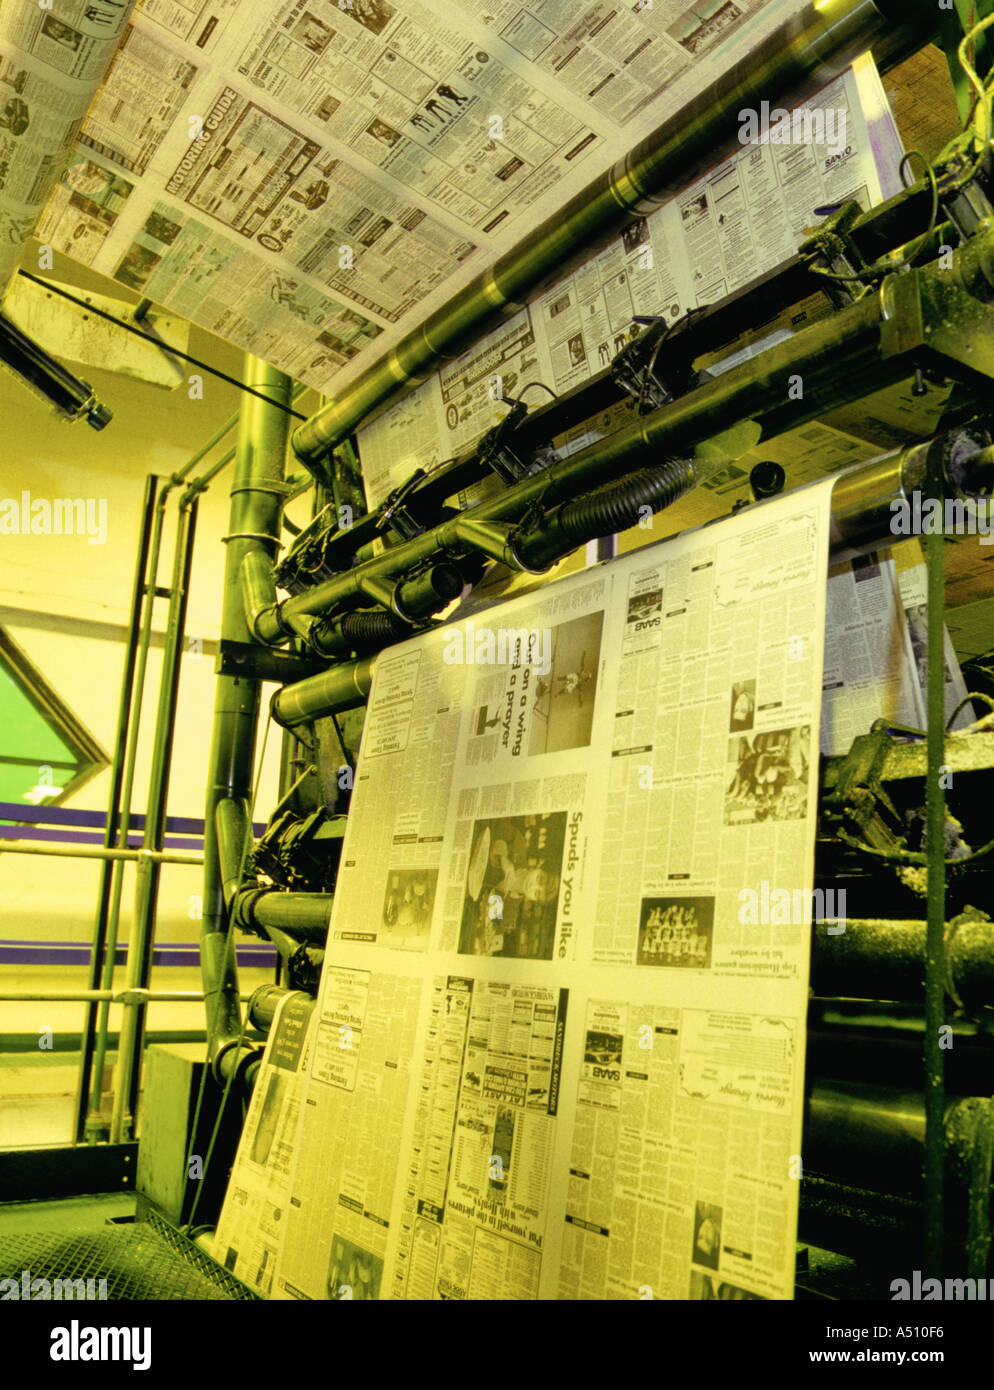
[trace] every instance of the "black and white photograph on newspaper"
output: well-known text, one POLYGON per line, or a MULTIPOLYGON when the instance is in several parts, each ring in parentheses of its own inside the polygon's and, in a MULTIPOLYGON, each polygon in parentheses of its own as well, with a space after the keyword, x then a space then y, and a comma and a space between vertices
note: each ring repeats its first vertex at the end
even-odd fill
POLYGON ((804 724, 794 728, 766 731, 731 739, 728 748, 727 771, 728 775, 724 820, 726 825, 733 826, 769 821, 801 820, 806 815, 808 794, 810 727, 804 724))
POLYGON ((682 969, 707 969, 711 963, 715 905, 714 897, 648 897, 641 901, 637 964, 682 969))
POLYGON ((419 869, 393 869, 388 872, 380 924, 377 934, 378 941, 396 949, 427 951, 438 876, 438 868, 419 869))
POLYGON ((603 612, 597 612, 553 626, 551 630, 548 670, 533 681, 532 725, 528 751, 532 755, 588 746, 593 724, 603 625, 603 612))
POLYGON ((545 814, 503 817, 477 821, 473 828, 471 853, 467 872, 459 946, 459 953, 552 960, 565 842, 567 817, 565 811, 545 814))

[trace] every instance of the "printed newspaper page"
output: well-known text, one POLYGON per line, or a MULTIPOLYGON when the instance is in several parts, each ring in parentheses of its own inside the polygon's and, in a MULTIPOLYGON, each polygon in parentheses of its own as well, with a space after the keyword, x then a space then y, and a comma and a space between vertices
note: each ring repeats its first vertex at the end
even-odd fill
MULTIPOLYGON (((928 675, 927 647, 928 635, 928 583, 927 566, 923 562, 900 569, 899 587, 913 658, 913 668, 921 702, 923 727, 927 705, 928 675)), ((949 631, 944 628, 944 702, 946 718, 950 720, 958 706, 965 700, 968 693, 949 631)), ((966 704, 952 720, 950 727, 962 728, 974 721, 975 715, 971 704, 966 704)))
MULTIPOLYGON (((482 16, 450 0, 283 0, 267 6, 222 0, 146 0, 137 7, 63 177, 50 198, 37 232, 42 241, 278 366, 323 393, 338 393, 349 380, 629 149, 634 115, 643 136, 800 9, 805 0, 742 0, 705 19, 670 4, 585 17, 562 5, 543 6, 542 19, 482 16)), ((52 86, 32 104, 37 125, 43 107, 61 119, 69 85, 93 78, 80 118, 101 74, 87 24, 73 16, 108 9, 123 21, 127 0, 64 0, 66 23, 25 4, 34 52, 52 86)), ((12 88, 35 68, 12 53, 4 79, 12 88)), ((67 146, 39 151, 62 165, 67 146)))
MULTIPOLYGON (((552 288, 359 432, 359 444, 370 505, 376 505, 418 467, 429 468, 475 441, 507 413, 504 397, 516 398, 527 385, 540 382, 562 394, 604 369, 642 329, 634 316, 657 315, 674 324, 691 309, 718 301, 795 254, 805 229, 817 223, 816 208, 854 198, 866 209, 894 192, 901 145, 872 61, 867 56, 798 109, 825 139, 787 144, 752 142, 700 178, 552 288)), ((611 417, 590 422, 558 447, 568 454, 619 427, 611 417)), ((791 476, 793 484, 829 472, 829 459, 815 473, 791 476)), ((682 526, 710 519, 712 513, 683 518, 682 526)), ((712 370, 728 369, 741 359, 732 356, 712 370)), ((748 357, 768 344, 761 343, 741 354, 748 357)), ((541 402, 536 391, 528 403, 541 402)))
POLYGON ((855 737, 869 732, 874 720, 885 718, 915 729, 925 729, 925 713, 913 649, 892 556, 866 556, 832 570, 828 583, 821 737, 821 751, 827 755, 847 754, 855 737))
POLYGON ((0 14, 0 269, 0 298, 18 264, 21 254, 70 151, 86 112, 111 61, 135 0, 50 0, 45 4, 5 5, 0 14))
POLYGON ((259 1073, 256 1080, 219 1222, 214 1237, 215 1260, 265 1298, 270 1294, 281 1230, 286 1217, 289 1189, 290 1167, 307 1064, 307 1054, 314 1001, 305 994, 293 992, 282 998, 276 1010, 259 1073))
POLYGON ((820 915, 812 893, 830 484, 822 483, 460 620, 382 654, 373 682, 335 899, 274 1298, 792 1298, 811 917, 820 915))

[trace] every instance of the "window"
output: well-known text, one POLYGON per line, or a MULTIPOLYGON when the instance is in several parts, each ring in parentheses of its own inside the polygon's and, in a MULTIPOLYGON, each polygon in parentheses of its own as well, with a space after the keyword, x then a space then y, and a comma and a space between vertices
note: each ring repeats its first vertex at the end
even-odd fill
MULTIPOLYGON (((108 755, 12 639, 0 627, 0 802, 45 805, 57 804, 108 764, 108 755)), ((0 823, 17 823, 8 819, 0 823)))

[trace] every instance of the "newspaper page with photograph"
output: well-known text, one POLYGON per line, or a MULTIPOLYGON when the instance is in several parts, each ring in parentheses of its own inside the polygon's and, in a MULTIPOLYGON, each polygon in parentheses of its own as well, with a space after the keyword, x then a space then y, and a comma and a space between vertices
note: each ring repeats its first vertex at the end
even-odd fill
MULTIPOLYGON (((584 39, 585 62, 572 50, 577 15, 555 6, 524 26, 486 23, 482 47, 479 17, 449 0, 286 0, 264 8, 219 0, 145 0, 136 9, 72 155, 78 188, 63 177, 48 203, 36 235, 47 244, 265 359, 321 392, 337 392, 384 351, 623 154, 631 143, 630 112, 637 110, 649 131, 804 5, 802 0, 746 0, 723 8, 734 24, 688 20, 690 35, 670 33, 660 7, 605 17, 584 39), (598 65, 624 61, 613 82, 587 83, 594 51, 598 65)), ((123 22, 128 0, 65 0, 63 19, 34 8, 38 58, 55 65, 68 84, 96 70, 87 26, 72 15, 112 8, 123 22)), ((47 105, 57 116, 64 94, 53 85, 47 105)), ((8 74, 12 86, 23 63, 8 74)))
POLYGON ((81 124, 114 55, 135 0, 50 0, 45 4, 6 5, 0 14, 0 263, 0 293, 6 287, 77 136, 81 124))
POLYGON ((245 1121, 213 1243, 216 1261, 264 1298, 269 1296, 282 1226, 286 1216, 289 1191, 290 1168, 307 1065, 307 1055, 314 1001, 306 995, 295 991, 284 996, 277 1006, 245 1121))
POLYGON ((332 1298, 343 1267, 361 1269, 365 1298, 791 1298, 793 1286, 810 929, 819 725, 831 483, 822 483, 429 632, 380 655, 371 690, 316 1012, 317 1022, 273 1297, 332 1298))
MULTIPOLYGON (((820 207, 854 198, 866 209, 898 190, 897 169, 903 151, 872 59, 867 55, 794 112, 789 143, 778 143, 776 126, 752 141, 624 233, 579 269, 560 279, 530 305, 360 431, 359 444, 370 505, 376 505, 418 467, 429 468, 475 441, 508 412, 504 401, 539 383, 562 394, 603 370, 643 329, 634 316, 656 315, 675 325, 688 311, 719 300, 793 255, 820 207), (793 140, 793 124, 801 137, 808 128, 810 138, 793 140)), ((586 446, 618 426, 612 418, 594 421, 556 444, 565 454, 586 446)), ((742 355, 751 355, 767 344, 758 344, 742 355)), ((683 525, 709 519, 699 515, 683 525)))
POLYGON ((887 719, 914 729, 924 729, 925 709, 894 559, 887 554, 863 556, 832 570, 828 583, 821 737, 821 752, 829 756, 847 753, 855 737, 868 733, 875 719, 887 719))

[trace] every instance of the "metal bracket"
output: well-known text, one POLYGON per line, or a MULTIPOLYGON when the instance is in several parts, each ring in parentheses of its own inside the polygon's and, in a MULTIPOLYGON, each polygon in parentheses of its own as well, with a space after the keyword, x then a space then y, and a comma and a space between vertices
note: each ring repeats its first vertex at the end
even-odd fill
MULTIPOLYGON (((863 214, 858 202, 850 201, 835 208, 818 227, 805 229, 807 238, 799 246, 799 256, 810 267, 820 267, 835 275, 856 277, 863 266, 863 260, 850 234, 853 226, 863 214)), ((869 282, 864 287, 819 275, 819 285, 837 309, 855 301, 873 289, 869 282)))
POLYGON ((426 475, 426 470, 419 468, 402 484, 391 492, 385 500, 375 525, 376 534, 383 535, 388 529, 392 529, 404 540, 410 540, 423 533, 426 528, 412 516, 405 504, 408 497, 426 475))
POLYGON ((283 683, 296 681, 321 672, 327 668, 327 663, 298 655, 230 639, 220 639, 215 666, 215 674, 237 676, 283 683))
POLYGON ((509 441, 527 416, 528 408, 522 401, 514 401, 507 415, 483 437, 478 447, 478 455, 481 463, 492 470, 508 486, 518 482, 540 469, 543 465, 528 461, 513 450, 509 441))
POLYGON ((827 827, 839 832, 848 824, 855 827, 874 848, 883 852, 907 849, 904 839, 888 826, 880 811, 882 807, 895 828, 901 825, 899 813, 883 787, 881 777, 895 740, 891 739, 887 728, 874 727, 871 733, 857 736, 838 770, 834 786, 823 799, 823 810, 827 827))

